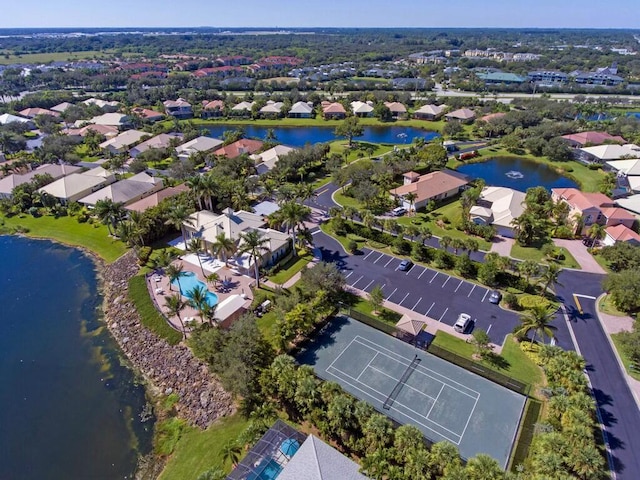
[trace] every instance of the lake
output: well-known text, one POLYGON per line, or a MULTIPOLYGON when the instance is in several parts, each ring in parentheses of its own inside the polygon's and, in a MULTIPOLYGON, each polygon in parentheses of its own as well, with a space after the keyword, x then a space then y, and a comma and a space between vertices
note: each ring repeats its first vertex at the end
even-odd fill
POLYGON ((150 452, 154 420, 142 422, 140 416, 146 405, 144 387, 135 382, 134 374, 120 363, 118 347, 100 319, 101 298, 93 263, 82 252, 50 242, 0 235, 0 303, 2 310, 0 323, 0 479, 32 480, 107 479, 133 478, 138 456, 150 452))
POLYGON ((483 178, 488 185, 512 188, 523 192, 532 187, 543 186, 549 190, 553 188, 566 188, 570 187, 579 188, 576 182, 558 173, 547 165, 537 163, 528 159, 512 157, 496 157, 480 163, 470 163, 461 166, 456 170, 474 178, 483 178))
MULTIPOLYGON (((335 137, 334 132, 335 126, 320 127, 314 126, 304 127, 272 127, 249 125, 209 125, 205 127, 213 138, 222 138, 224 131, 242 128, 245 132, 245 136, 249 138, 256 138, 264 140, 270 128, 275 134, 277 142, 294 147, 302 147, 306 144, 314 144, 334 141, 344 137, 335 137)), ((375 143, 400 144, 410 144, 414 138, 423 138, 428 141, 438 137, 438 133, 413 127, 391 126, 364 126, 364 135, 354 139, 360 141, 375 143)))

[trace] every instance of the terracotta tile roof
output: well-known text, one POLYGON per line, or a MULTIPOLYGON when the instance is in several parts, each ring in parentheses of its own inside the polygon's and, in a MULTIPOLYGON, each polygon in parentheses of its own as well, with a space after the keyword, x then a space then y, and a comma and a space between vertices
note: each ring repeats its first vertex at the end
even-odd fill
POLYGON ((621 220, 619 221, 628 220, 635 221, 635 216, 629 212, 622 208, 616 207, 607 207, 605 208, 600 208, 603 214, 607 219, 612 220, 621 220))
POLYGON ((589 144, 596 145, 600 145, 607 141, 611 141, 623 143, 626 143, 626 140, 620 136, 613 136, 605 132, 595 131, 589 131, 587 132, 583 132, 572 134, 562 136, 561 138, 574 142, 581 145, 589 144))
POLYGON ((264 143, 258 140, 246 139, 241 139, 214 151, 214 155, 224 156, 231 158, 235 158, 243 154, 253 154, 259 151, 264 143))
POLYGON ((498 112, 496 113, 492 113, 484 116, 479 119, 486 122, 492 120, 504 117, 507 114, 503 112, 498 112))
POLYGON ((328 113, 346 113, 346 111, 344 107, 341 103, 337 102, 335 102, 327 105, 323 105, 323 113, 327 114, 328 113))
POLYGON ((149 196, 141 199, 133 203, 126 207, 126 210, 142 212, 149 208, 156 206, 163 200, 177 195, 181 193, 189 191, 189 187, 184 184, 173 187, 168 187, 149 196))
POLYGON ((605 228, 606 234, 610 236, 615 241, 622 241, 624 242, 633 240, 636 242, 640 243, 640 235, 624 225, 620 224, 615 226, 605 228))
POLYGON ((463 186, 469 183, 467 177, 459 173, 447 169, 442 171, 436 171, 419 177, 417 181, 391 190, 391 194, 398 196, 402 196, 412 192, 416 194, 416 202, 424 201, 463 186))
POLYGON ((604 206, 613 206, 613 201, 608 197, 601 193, 586 193, 574 188, 559 188, 557 189, 552 189, 552 193, 560 197, 569 203, 570 205, 583 211, 591 208, 595 208, 599 209, 604 206))

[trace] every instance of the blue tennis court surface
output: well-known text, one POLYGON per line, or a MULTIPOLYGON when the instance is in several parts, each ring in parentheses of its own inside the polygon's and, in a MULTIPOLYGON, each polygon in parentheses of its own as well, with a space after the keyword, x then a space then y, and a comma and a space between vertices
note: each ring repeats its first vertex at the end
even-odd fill
POLYGON ((375 408, 401 424, 414 424, 432 442, 447 440, 458 447, 463 458, 469 458, 479 453, 490 454, 506 468, 525 402, 525 397, 461 368, 347 317, 338 317, 299 354, 298 361, 313 366, 317 375, 323 379, 337 382, 352 395, 369 403, 375 408))

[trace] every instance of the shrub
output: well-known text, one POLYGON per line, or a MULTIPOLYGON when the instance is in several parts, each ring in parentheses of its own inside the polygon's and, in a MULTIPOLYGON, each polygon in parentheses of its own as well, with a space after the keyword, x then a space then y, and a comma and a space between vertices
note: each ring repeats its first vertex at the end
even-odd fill
POLYGON ((415 242, 412 246, 411 256, 414 260, 427 263, 430 262, 433 256, 433 249, 415 242))
POLYGON ((545 308, 549 308, 551 304, 549 301, 542 297, 535 295, 524 295, 518 299, 519 306, 523 309, 533 309, 539 306, 545 308))
POLYGON ((434 253, 433 263, 436 268, 445 269, 450 269, 454 263, 453 256, 447 252, 443 250, 436 250, 435 255, 434 253))
POLYGON ((358 249, 358 245, 356 241, 352 239, 348 241, 347 245, 347 249, 349 253, 354 254, 358 249))
POLYGON ((508 292, 504 295, 503 299, 507 307, 515 309, 519 308, 518 299, 514 293, 508 292))
POLYGON ((145 246, 139 249, 137 253, 138 262, 141 266, 147 263, 151 255, 152 251, 151 247, 145 246))
POLYGON ((411 253, 412 247, 410 242, 400 237, 398 237, 393 243, 393 249, 397 254, 402 255, 407 255, 411 253))
POLYGON ((556 238, 565 239, 572 239, 575 237, 574 233, 572 229, 566 226, 560 226, 555 230, 554 235, 556 238))

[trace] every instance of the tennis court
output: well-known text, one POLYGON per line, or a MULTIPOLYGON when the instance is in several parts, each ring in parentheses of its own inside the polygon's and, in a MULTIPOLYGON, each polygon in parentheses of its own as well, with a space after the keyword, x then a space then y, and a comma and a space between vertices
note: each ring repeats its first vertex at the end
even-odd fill
POLYGON ((414 424, 432 442, 447 440, 458 447, 463 458, 468 458, 479 453, 488 453, 506 467, 525 402, 525 397, 459 367, 409 345, 352 319, 341 317, 335 319, 297 358, 302 363, 312 365, 319 377, 339 383, 349 393, 371 404, 375 408, 401 424, 414 424))

